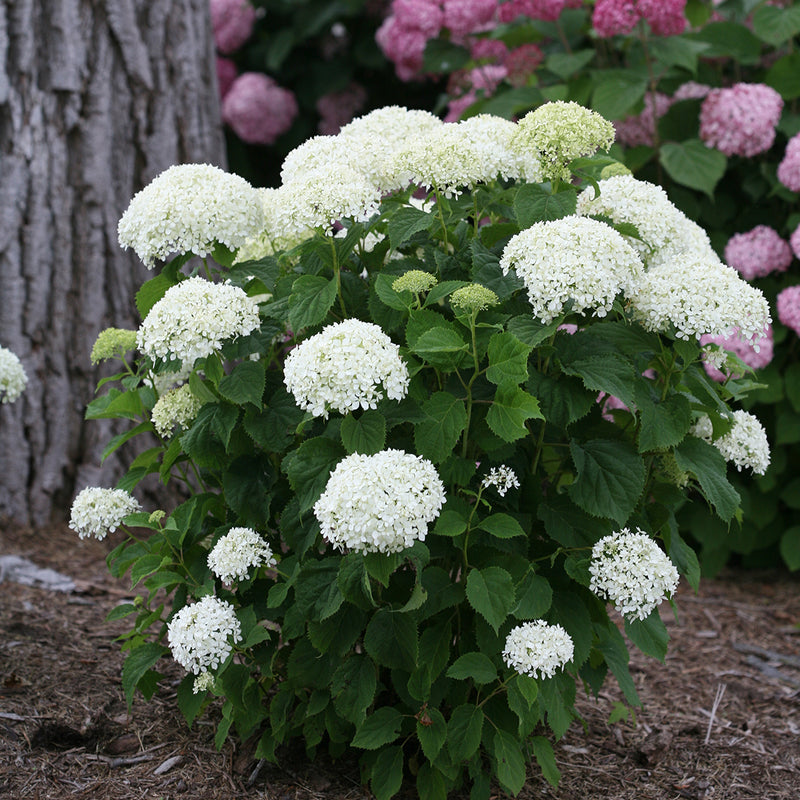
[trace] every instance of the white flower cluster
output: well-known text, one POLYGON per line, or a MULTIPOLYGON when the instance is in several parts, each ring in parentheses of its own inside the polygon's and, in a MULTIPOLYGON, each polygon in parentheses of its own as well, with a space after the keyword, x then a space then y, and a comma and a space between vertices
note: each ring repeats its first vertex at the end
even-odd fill
POLYGON ((639 529, 632 533, 627 527, 603 538, 594 545, 589 569, 591 577, 590 590, 602 598, 610 600, 622 616, 644 619, 659 605, 666 596, 671 596, 677 587, 679 575, 674 565, 653 539, 639 529))
POLYGON ((690 433, 711 443, 717 448, 726 460, 734 464, 739 471, 746 467, 751 469, 755 474, 763 475, 769 466, 771 459, 769 443, 763 426, 755 416, 743 410, 735 410, 733 414, 733 426, 727 433, 714 440, 712 424, 708 415, 702 415, 692 427, 690 433))
POLYGON ((152 359, 179 360, 186 366, 220 349, 225 341, 253 332, 260 324, 257 304, 240 288, 226 283, 217 284, 196 276, 171 287, 151 309, 137 332, 137 348, 152 359))
POLYGON ((94 487, 87 487, 80 492, 73 501, 69 526, 81 539, 93 536, 99 540, 104 539, 109 532, 113 533, 122 522, 125 517, 141 510, 140 503, 125 490, 94 487))
POLYGON ((588 187, 578 197, 577 214, 581 216, 606 216, 616 224, 627 223, 636 227, 641 238, 627 237, 629 242, 647 266, 655 266, 667 260, 697 256, 716 258, 707 235, 703 229, 684 215, 669 199, 663 188, 645 181, 639 181, 629 174, 610 177, 599 182, 600 193, 598 197, 593 187, 588 187))
POLYGON ((359 408, 375 408, 378 400, 383 397, 382 386, 388 398, 398 400, 405 397, 409 382, 408 369, 399 354, 399 349, 377 325, 355 319, 348 319, 328 326, 290 351, 284 364, 284 382, 300 407, 316 416, 326 417, 331 409, 343 414, 359 408))
POLYGON ((186 428, 190 422, 194 420, 203 403, 197 396, 193 394, 188 384, 183 385, 169 390, 159 397, 151 412, 151 420, 158 434, 163 438, 168 438, 176 425, 186 428))
POLYGON ((218 667, 232 651, 232 645, 241 641, 241 625, 231 604, 212 595, 208 595, 192 605, 188 605, 179 610, 168 624, 167 628, 169 645, 174 659, 188 671, 198 675, 218 667))
POLYGON ((264 227, 262 204, 258 192, 244 179, 207 164, 187 164, 170 167, 134 196, 118 224, 118 238, 123 250, 131 246, 148 268, 153 268, 156 260, 163 260, 173 253, 190 253, 203 257, 212 251, 216 241, 235 251, 264 227))
POLYGON ((504 249, 500 262, 504 275, 512 268, 526 285, 534 316, 546 324, 562 313, 568 302, 572 300, 572 310, 579 313, 591 310, 598 318, 606 315, 618 293, 629 288, 642 270, 641 261, 622 235, 606 224, 592 219, 569 216, 558 220, 538 223, 512 237, 504 249))
POLYGON ((263 566, 273 567, 277 564, 270 547, 257 532, 250 528, 242 527, 234 527, 218 540, 208 556, 208 565, 212 572, 222 581, 229 584, 247 577, 250 569, 263 566))
POLYGON ((28 378, 23 366, 16 354, 4 347, 0 347, 0 402, 5 403, 15 402, 23 392, 27 384, 28 378))
POLYGON ((505 465, 497 467, 492 467, 489 472, 484 478, 481 484, 483 488, 494 486, 500 496, 504 496, 510 488, 519 488, 520 484, 516 474, 513 469, 505 465))
POLYGON ((202 671, 195 679, 193 685, 193 693, 196 694, 213 689, 215 682, 215 678, 212 672, 202 671))
POLYGON ((740 339, 752 341, 759 339, 771 319, 768 303, 763 293, 743 280, 737 272, 716 259, 695 256, 675 259, 650 268, 640 276, 628 294, 635 316, 648 330, 665 331, 674 328, 675 335, 681 339, 699 338, 703 335, 728 336, 738 326, 740 339))
POLYGON ((512 629, 506 639, 503 658, 506 665, 521 674, 536 678, 551 678, 574 657, 574 641, 561 625, 549 625, 543 619, 530 622, 526 622, 512 629))
POLYGON ((366 553, 373 552, 394 553, 407 549, 417 540, 423 541, 426 537, 428 524, 438 516, 445 499, 444 486, 433 464, 424 458, 398 450, 388 449, 371 456, 355 453, 342 460, 332 472, 323 493, 314 506, 314 513, 320 524, 323 538, 338 548, 366 553))

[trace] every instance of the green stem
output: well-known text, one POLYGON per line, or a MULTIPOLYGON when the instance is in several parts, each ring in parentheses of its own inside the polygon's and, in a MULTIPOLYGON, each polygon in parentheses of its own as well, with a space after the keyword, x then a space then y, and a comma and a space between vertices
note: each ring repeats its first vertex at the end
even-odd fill
POLYGON ((434 188, 434 194, 436 198, 437 209, 443 233, 443 239, 445 248, 445 252, 449 252, 449 244, 447 228, 445 224, 440 194, 437 188, 434 188))
POLYGON ((343 318, 347 319, 347 314, 342 292, 341 273, 338 257, 333 236, 329 237, 332 252, 333 264, 333 268, 336 281, 337 294, 343 318))

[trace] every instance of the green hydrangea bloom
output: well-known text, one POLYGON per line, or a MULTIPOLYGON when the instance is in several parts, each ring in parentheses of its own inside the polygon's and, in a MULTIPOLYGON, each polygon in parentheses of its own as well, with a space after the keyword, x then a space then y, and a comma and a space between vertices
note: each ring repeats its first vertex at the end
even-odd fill
POLYGON ((136 331, 116 328, 108 328, 100 332, 93 346, 90 357, 92 364, 118 357, 122 357, 129 351, 136 349, 136 331))
POLYGON ((451 295, 451 306, 470 312, 475 312, 485 310, 499 303, 499 299, 495 292, 479 284, 473 283, 458 289, 451 295))
POLYGON ((603 180, 616 176, 623 175, 632 175, 631 171, 622 162, 616 162, 616 163, 608 165, 601 170, 600 179, 603 180))
POLYGON ((437 278, 432 274, 419 270, 410 270, 399 277, 393 282, 392 288, 395 292, 408 291, 415 293, 415 294, 428 291, 438 283, 437 278))

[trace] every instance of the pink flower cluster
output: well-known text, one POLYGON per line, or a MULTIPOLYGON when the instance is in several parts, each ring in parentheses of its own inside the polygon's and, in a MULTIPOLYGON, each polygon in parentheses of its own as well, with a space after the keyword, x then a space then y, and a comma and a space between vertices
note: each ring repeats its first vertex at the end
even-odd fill
POLYGON ((792 250, 795 256, 800 260, 800 224, 791 235, 789 241, 792 250))
POLYGON ((241 47, 251 37, 257 13, 255 9, 247 0, 210 0, 210 10, 213 35, 217 50, 224 54, 231 53, 241 47))
POLYGON ((707 146, 716 148, 727 155, 737 155, 750 157, 768 150, 774 142, 775 130, 783 109, 783 101, 779 93, 764 84, 737 83, 731 87, 711 90, 703 101, 700 113, 700 136, 707 146))
POLYGON ((786 148, 784 156, 778 167, 777 176, 779 181, 792 191, 796 192, 800 192, 800 133, 792 137, 789 141, 786 148))
POLYGON ((219 92, 220 99, 224 99, 230 88, 234 82, 238 74, 237 68, 234 62, 227 58, 218 56, 216 59, 216 68, 219 92))
POLYGON ((710 86, 692 81, 687 81, 678 88, 673 95, 673 101, 705 98, 711 89, 710 86))
POLYGON ((438 36, 444 21, 444 13, 440 3, 433 0, 394 0, 391 13, 384 21, 376 33, 376 41, 388 59, 394 63, 397 76, 403 81, 409 81, 419 77, 422 70, 425 47, 428 40, 438 36))
POLYGON ((778 316, 781 323, 795 332, 796 334, 800 335, 800 285, 795 285, 785 289, 778 294, 776 303, 778 316))
POLYGON ((581 6, 581 0, 508 0, 499 6, 498 13, 501 22, 511 22, 519 16, 525 16, 546 21, 556 21, 565 8, 577 8, 581 6))
POLYGON ((686 24, 684 11, 687 0, 597 0, 593 11, 592 24, 598 36, 605 38, 617 35, 628 35, 641 19, 645 20, 654 34, 662 36, 677 35, 684 31, 686 24))
MULTIPOLYGON (((725 350, 734 354, 745 364, 755 370, 764 368, 773 360, 774 351, 772 326, 768 325, 765 329, 762 336, 752 344, 740 338, 737 331, 726 337, 721 336, 703 335, 700 340, 700 345, 716 344, 725 350)), ((718 382, 724 382, 730 375, 722 372, 709 360, 704 360, 704 367, 709 377, 718 382)), ((741 375, 735 375, 732 377, 741 377, 741 375)))
POLYGON ((672 104, 672 98, 665 94, 657 92, 655 94, 647 93, 644 99, 644 107, 641 113, 635 116, 631 116, 622 121, 615 123, 617 141, 630 147, 644 145, 653 146, 655 138, 655 131, 657 120, 665 114, 672 104))
POLYGON ((252 144, 269 145, 290 128, 298 112, 297 102, 292 92, 282 88, 271 78, 261 73, 249 72, 239 76, 230 87, 222 103, 222 118, 243 141, 252 144))
POLYGON ((499 84, 508 75, 505 66, 490 64, 476 67, 465 74, 456 75, 451 83, 452 95, 459 91, 459 86, 462 94, 449 100, 447 115, 443 118, 445 122, 453 122, 458 120, 466 109, 475 102, 481 96, 491 96, 499 84))
POLYGON ((343 90, 336 92, 332 92, 319 98, 316 104, 316 109, 321 118, 318 124, 318 133, 325 135, 333 135, 339 132, 342 126, 350 122, 365 105, 367 98, 367 93, 363 86, 356 83, 352 83, 343 90))
POLYGON ((781 272, 787 269, 792 260, 792 252, 788 243, 771 227, 764 225, 758 225, 750 231, 733 235, 725 247, 724 256, 727 263, 738 271, 747 280, 765 276, 773 272, 781 272))

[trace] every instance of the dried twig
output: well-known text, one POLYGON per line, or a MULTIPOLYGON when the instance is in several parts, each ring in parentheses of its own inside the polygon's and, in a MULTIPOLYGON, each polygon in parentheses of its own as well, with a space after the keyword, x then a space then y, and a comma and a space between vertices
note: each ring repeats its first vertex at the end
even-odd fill
POLYGON ((711 733, 717 710, 725 693, 726 688, 726 684, 720 682, 717 686, 715 698, 712 707, 706 735, 704 740, 704 744, 709 744, 711 733))

